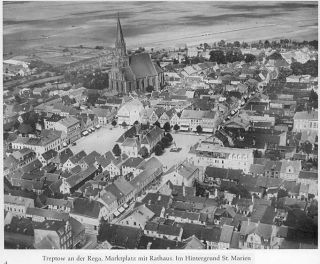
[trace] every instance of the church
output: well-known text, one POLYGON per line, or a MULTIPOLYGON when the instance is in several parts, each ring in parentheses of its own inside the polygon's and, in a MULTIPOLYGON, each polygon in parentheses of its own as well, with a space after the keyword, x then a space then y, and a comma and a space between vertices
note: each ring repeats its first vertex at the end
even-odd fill
POLYGON ((148 86, 152 86, 155 91, 160 90, 160 88, 164 83, 164 74, 162 70, 156 63, 152 62, 150 55, 147 53, 142 53, 134 54, 129 56, 127 52, 119 16, 118 15, 116 37, 114 58, 113 63, 109 77, 109 88, 116 91, 120 93, 127 94, 134 91, 139 92, 145 92, 148 86))

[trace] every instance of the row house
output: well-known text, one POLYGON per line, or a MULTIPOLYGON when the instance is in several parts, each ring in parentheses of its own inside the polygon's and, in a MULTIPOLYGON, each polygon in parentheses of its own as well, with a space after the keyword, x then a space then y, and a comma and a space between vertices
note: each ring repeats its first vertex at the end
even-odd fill
POLYGON ((220 168, 239 169, 246 173, 250 172, 250 166, 254 163, 253 150, 251 149, 230 148, 224 147, 210 143, 202 142, 193 149, 192 148, 188 154, 188 157, 190 162, 197 166, 212 166, 220 168))
POLYGON ((203 132, 213 132, 217 126, 218 118, 218 116, 215 112, 207 111, 187 110, 183 110, 181 116, 180 115, 179 125, 181 130, 192 131, 197 131, 197 126, 201 126, 203 132))
POLYGON ((68 213, 70 212, 73 206, 72 200, 59 199, 51 198, 47 198, 45 204, 46 202, 46 206, 48 206, 48 209, 68 213))
POLYGON ((85 170, 78 173, 70 176, 67 178, 62 178, 62 184, 61 184, 59 189, 62 194, 69 194, 74 192, 88 181, 93 179, 97 174, 97 169, 93 166, 91 166, 85 170))
POLYGON ((68 158, 64 163, 62 167, 63 170, 69 170, 69 171, 73 168, 80 164, 80 162, 83 158, 87 156, 87 154, 83 150, 68 158))
POLYGON ((146 190, 149 185, 163 173, 163 165, 157 158, 153 157, 138 166, 143 170, 140 174, 139 174, 132 180, 130 182, 131 185, 135 188, 136 196, 141 195, 139 194, 146 190))
POLYGON ((103 219, 107 219, 108 217, 108 211, 106 207, 101 203, 98 201, 86 198, 76 198, 73 202, 73 207, 69 215, 81 223, 85 228, 85 233, 95 235, 99 234, 98 233, 98 229, 102 218, 103 219))
POLYGON ((137 228, 141 228, 143 230, 146 225, 147 222, 154 217, 155 214, 143 204, 143 205, 140 206, 133 209, 133 211, 131 212, 124 218, 119 222, 119 224, 125 226, 129 226, 137 228))
POLYGON ((301 132, 305 130, 312 131, 318 131, 318 111, 313 111, 315 110, 311 111, 308 111, 296 112, 293 118, 294 119, 293 130, 295 132, 301 132))
POLYGON ((165 211, 165 218, 172 220, 179 223, 190 223, 194 224, 205 225, 206 221, 206 218, 204 214, 192 212, 183 211, 177 210, 170 208, 165 211))
POLYGON ((39 137, 31 138, 19 137, 14 141, 12 143, 12 149, 19 150, 26 148, 33 150, 36 154, 38 158, 39 157, 44 153, 52 149, 53 150, 58 151, 63 148, 62 147, 62 132, 60 131, 48 130, 42 130, 40 135, 39 137))
POLYGON ((34 245, 35 249, 73 249, 73 238, 72 229, 69 221, 58 221, 48 220, 43 222, 34 224, 34 245))
POLYGON ((4 196, 4 210, 12 213, 12 215, 25 217, 26 215, 27 208, 33 208, 34 206, 34 200, 32 199, 19 196, 15 196, 6 194, 4 196))
POLYGON ((145 226, 144 233, 146 236, 160 238, 164 238, 170 240, 174 240, 181 241, 183 230, 181 227, 174 226, 170 225, 160 224, 156 222, 154 222, 148 221, 145 226))
POLYGON ((199 168, 196 167, 186 161, 185 161, 180 164, 177 164, 170 168, 162 177, 162 182, 164 183, 168 181, 169 181, 174 185, 193 187, 195 180, 202 181, 200 178, 199 168))
POLYGON ((62 131, 66 136, 65 142, 68 144, 69 144, 76 141, 77 140, 81 137, 80 132, 80 124, 79 120, 73 117, 67 117, 55 123, 54 129, 57 130, 62 131))

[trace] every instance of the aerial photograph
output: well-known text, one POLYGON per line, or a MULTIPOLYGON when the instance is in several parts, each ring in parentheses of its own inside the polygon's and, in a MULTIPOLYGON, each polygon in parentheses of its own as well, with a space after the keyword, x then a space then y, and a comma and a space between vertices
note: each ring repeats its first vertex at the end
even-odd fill
POLYGON ((164 249, 245 250, 252 249, 318 249, 318 1, 286 1, 149 1, 2 1, 3 17, 3 208, 4 249, 164 249))

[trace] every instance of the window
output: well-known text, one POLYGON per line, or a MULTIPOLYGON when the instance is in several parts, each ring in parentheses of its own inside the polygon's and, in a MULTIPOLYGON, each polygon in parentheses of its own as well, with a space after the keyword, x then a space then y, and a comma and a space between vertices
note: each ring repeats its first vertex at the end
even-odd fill
POLYGON ((97 230, 97 226, 94 226, 94 230, 97 230))
POLYGON ((134 226, 136 226, 136 222, 134 222, 134 226))

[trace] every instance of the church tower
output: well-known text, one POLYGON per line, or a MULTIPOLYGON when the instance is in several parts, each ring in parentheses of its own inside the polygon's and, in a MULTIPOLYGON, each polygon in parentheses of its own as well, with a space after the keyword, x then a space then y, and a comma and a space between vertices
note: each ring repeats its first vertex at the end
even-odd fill
POLYGON ((126 93, 126 82, 124 73, 129 66, 129 57, 127 54, 126 48, 126 44, 124 39, 121 25, 119 15, 118 13, 117 24, 116 39, 115 44, 115 48, 113 62, 110 75, 109 78, 109 88, 113 90, 115 90, 119 92, 126 93))
POLYGON ((112 67, 109 76, 109 89, 117 92, 123 94, 129 94, 134 91, 137 92, 146 92, 146 89, 150 86, 155 90, 159 90, 160 86, 164 83, 164 75, 162 70, 157 64, 152 61, 150 54, 146 52, 129 55, 127 54, 126 45, 123 34, 122 27, 120 21, 119 14, 117 18, 117 23, 115 47, 113 57, 112 67))
POLYGON ((126 48, 126 44, 124 40, 122 29, 120 21, 119 15, 118 13, 117 24, 116 40, 115 45, 115 61, 118 65, 117 66, 121 68, 121 67, 125 67, 129 66, 129 58, 127 55, 126 48))

